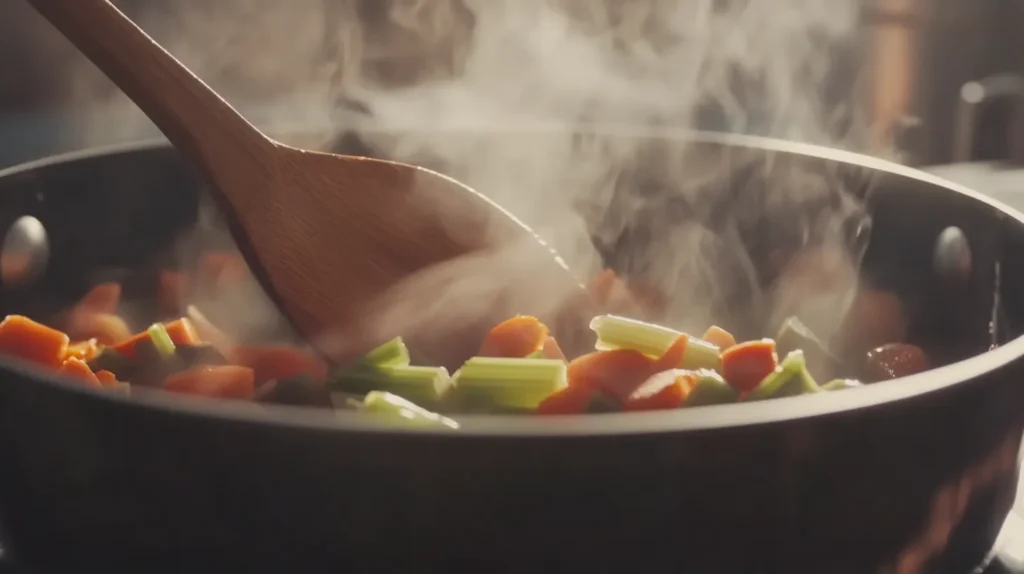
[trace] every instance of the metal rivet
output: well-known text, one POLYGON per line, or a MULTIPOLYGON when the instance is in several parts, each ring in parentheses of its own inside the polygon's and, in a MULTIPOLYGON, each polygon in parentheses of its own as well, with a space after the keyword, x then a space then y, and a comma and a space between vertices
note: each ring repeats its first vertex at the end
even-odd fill
POLYGON ((13 223, 4 236, 0 258, 0 280, 5 288, 24 288, 30 286, 45 270, 49 257, 49 249, 46 230, 41 222, 33 216, 22 216, 13 223))

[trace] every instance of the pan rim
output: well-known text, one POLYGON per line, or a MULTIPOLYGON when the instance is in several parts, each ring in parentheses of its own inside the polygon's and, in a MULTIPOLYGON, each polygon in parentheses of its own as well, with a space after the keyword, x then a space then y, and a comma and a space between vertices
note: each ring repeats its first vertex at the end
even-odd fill
MULTIPOLYGON (((475 437, 568 437, 676 433, 780 423, 875 407, 924 395, 976 380, 1002 368, 1024 356, 1024 335, 994 350, 952 364, 891 382, 868 386, 849 393, 827 393, 761 402, 708 406, 670 411, 573 416, 528 417, 511 415, 459 415, 460 429, 401 429, 353 412, 298 407, 237 404, 175 396, 169 393, 133 390, 132 397, 89 388, 13 358, 0 358, 0 371, 83 395, 83 399, 108 402, 170 416, 183 416, 231 422, 321 431, 378 433, 396 435, 448 437, 452 439, 475 437)), ((755 136, 665 128, 646 128, 594 123, 593 128, 620 136, 689 141, 808 156, 914 180, 983 202, 1024 227, 1024 215, 1001 202, 934 175, 871 156, 816 145, 755 136)), ((149 139, 53 155, 0 170, 0 179, 43 168, 100 157, 169 147, 165 139, 149 139)), ((548 126, 517 126, 509 135, 543 134, 548 126)), ((473 130, 460 126, 450 131, 455 135, 473 130)), ((389 129, 380 134, 403 133, 413 130, 389 129)))

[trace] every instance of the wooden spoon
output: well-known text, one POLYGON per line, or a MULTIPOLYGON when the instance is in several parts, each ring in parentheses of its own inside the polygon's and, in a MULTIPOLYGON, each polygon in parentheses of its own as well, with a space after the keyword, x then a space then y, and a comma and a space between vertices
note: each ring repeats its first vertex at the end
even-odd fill
MULTIPOLYGON (((194 162, 213 185, 215 196, 248 263, 270 297, 303 336, 331 358, 344 359, 406 329, 432 331, 431 340, 478 330, 507 312, 529 312, 543 301, 547 311, 553 311, 550 299, 580 290, 563 263, 523 224, 471 188, 433 171, 394 162, 313 152, 286 146, 265 136, 107 0, 27 0, 138 105, 186 158, 194 162), (448 298, 438 297, 448 282, 465 280, 455 273, 476 273, 491 284, 448 298), (437 317, 456 316, 457 306, 470 302, 491 312, 485 317, 467 317, 468 311, 438 329, 437 317), (381 325, 373 319, 399 301, 407 305, 381 325)), ((468 342, 461 351, 449 351, 447 361, 456 361, 471 352, 468 342)))

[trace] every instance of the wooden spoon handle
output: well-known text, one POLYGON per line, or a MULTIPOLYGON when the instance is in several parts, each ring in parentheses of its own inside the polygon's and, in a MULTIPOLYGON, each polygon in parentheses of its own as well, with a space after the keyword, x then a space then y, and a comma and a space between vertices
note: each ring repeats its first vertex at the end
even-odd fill
POLYGON ((185 155, 198 162, 200 167, 218 184, 217 165, 231 165, 238 161, 256 165, 277 145, 253 126, 215 92, 160 46, 108 0, 27 0, 31 5, 66 37, 140 107, 173 144, 185 155))

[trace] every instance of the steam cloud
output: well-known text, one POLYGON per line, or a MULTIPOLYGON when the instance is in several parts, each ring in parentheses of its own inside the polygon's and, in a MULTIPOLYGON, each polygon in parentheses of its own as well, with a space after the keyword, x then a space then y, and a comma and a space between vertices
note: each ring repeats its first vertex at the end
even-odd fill
MULTIPOLYGON (((144 28, 221 93, 242 107, 255 100, 301 102, 251 119, 287 143, 328 148, 342 133, 355 132, 369 146, 395 159, 437 167, 489 195, 547 238, 581 277, 599 268, 599 254, 629 236, 634 248, 618 258, 617 267, 677 295, 668 317, 681 328, 701 329, 711 319, 729 323, 719 312, 723 305, 746 300, 743 311, 774 317, 797 302, 811 301, 799 274, 783 277, 766 288, 760 263, 775 244, 832 248, 835 289, 829 297, 813 301, 810 322, 829 328, 855 285, 857 253, 849 250, 841 233, 862 213, 859 201, 840 186, 835 175, 781 167, 761 184, 725 190, 740 158, 710 158, 684 144, 653 143, 637 135, 644 131, 694 127, 783 138, 856 149, 866 142, 853 71, 842 69, 840 56, 857 48, 858 0, 426 0, 181 0, 171 3, 121 3, 144 28), (288 136, 296 124, 318 128, 315 135, 288 136), (647 193, 639 180, 657 183, 658 193, 647 193)), ((116 124, 104 113, 85 118, 74 136, 82 146, 153 135, 152 125, 88 65, 68 77, 73 93, 118 114, 116 124)), ((245 331, 272 319, 268 304, 245 301, 245 331)), ((479 275, 451 289, 470 301, 479 275)))

